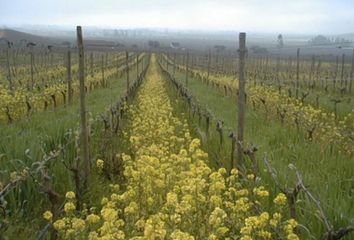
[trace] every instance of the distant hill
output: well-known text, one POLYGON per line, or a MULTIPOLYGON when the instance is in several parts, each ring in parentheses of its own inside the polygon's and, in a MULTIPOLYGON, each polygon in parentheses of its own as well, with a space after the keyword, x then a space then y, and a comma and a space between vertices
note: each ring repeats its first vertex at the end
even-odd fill
POLYGON ((49 45, 58 43, 58 41, 57 40, 46 37, 39 36, 23 32, 17 31, 10 29, 0 29, 0 39, 3 38, 7 39, 7 40, 12 42, 16 45, 20 44, 21 42, 21 40, 27 40, 27 42, 33 42, 37 44, 38 45, 49 45))

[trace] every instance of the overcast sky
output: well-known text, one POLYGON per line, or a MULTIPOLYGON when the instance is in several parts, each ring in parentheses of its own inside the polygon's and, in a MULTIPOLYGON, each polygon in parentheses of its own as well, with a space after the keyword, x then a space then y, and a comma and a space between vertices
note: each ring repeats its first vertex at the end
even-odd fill
POLYGON ((56 0, 0 0, 0 26, 5 25, 37 24, 50 25, 64 25, 68 26, 83 25, 110 27, 153 27, 178 29, 227 30, 263 32, 310 33, 343 33, 354 32, 354 0, 173 0, 56 0))

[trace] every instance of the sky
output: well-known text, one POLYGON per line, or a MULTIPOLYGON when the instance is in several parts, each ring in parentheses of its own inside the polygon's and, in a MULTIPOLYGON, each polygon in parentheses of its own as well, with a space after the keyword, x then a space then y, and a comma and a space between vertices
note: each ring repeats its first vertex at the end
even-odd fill
POLYGON ((77 25, 122 28, 160 28, 198 30, 215 30, 259 32, 310 33, 318 33, 333 34, 354 32, 354 0, 173 0, 59 0, 0 0, 0 26, 10 26, 28 24, 73 26, 77 25))

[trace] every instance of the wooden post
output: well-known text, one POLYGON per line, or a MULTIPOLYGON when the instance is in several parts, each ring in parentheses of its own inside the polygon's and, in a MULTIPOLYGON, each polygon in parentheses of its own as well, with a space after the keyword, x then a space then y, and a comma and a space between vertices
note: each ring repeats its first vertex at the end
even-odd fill
MULTIPOLYGON (((237 160, 238 160, 237 164, 236 164, 239 170, 243 170, 244 165, 243 156, 244 133, 244 129, 245 109, 245 77, 244 73, 245 69, 245 65, 246 45, 246 33, 240 33, 239 36, 239 85, 238 108, 238 125, 237 144, 238 156, 237 160)), ((235 164, 232 166, 235 167, 235 164)))
POLYGON ((336 56, 336 61, 334 77, 333 84, 333 92, 337 91, 336 90, 337 73, 338 70, 339 60, 338 56, 336 56))
POLYGON ((342 62, 341 71, 340 86, 343 87, 344 73, 345 58, 345 54, 342 54, 342 62))
POLYGON ((175 74, 176 62, 176 52, 174 53, 173 64, 173 75, 175 78, 175 74))
POLYGON ((269 60, 269 57, 267 54, 266 59, 264 70, 264 78, 266 82, 268 79, 267 77, 268 73, 269 60))
POLYGON ((296 98, 298 98, 299 90, 299 62, 300 48, 298 48, 297 51, 297 63, 296 67, 297 65, 297 69, 296 72, 297 70, 296 77, 296 98))
POLYGON ((166 56, 166 70, 168 73, 169 69, 169 53, 167 53, 166 56))
POLYGON ((313 77, 315 65, 315 55, 313 55, 312 58, 312 60, 310 68, 309 82, 308 85, 309 86, 314 82, 313 77))
POLYGON ((9 88, 11 92, 13 89, 13 85, 11 71, 9 56, 10 47, 10 43, 8 41, 8 47, 6 49, 7 66, 8 74, 7 79, 8 77, 9 84, 9 88))
POLYGON ((107 51, 105 61, 105 67, 109 66, 109 55, 107 51))
POLYGON ((30 87, 28 83, 28 89, 33 89, 34 83, 34 61, 33 48, 34 47, 30 46, 30 56, 31 72, 31 83, 30 87))
POLYGON ((223 73, 224 71, 225 58, 223 55, 222 60, 221 72, 223 73))
POLYGON ((142 67, 142 71, 146 70, 145 69, 145 56, 143 56, 141 62, 142 67))
POLYGON ((189 64, 189 52, 187 52, 186 63, 186 71, 185 82, 185 86, 188 87, 188 78, 189 64))
POLYGON ((278 55, 276 62, 276 78, 278 86, 279 92, 280 94, 281 87, 279 75, 280 65, 280 58, 278 55))
POLYGON ((72 104, 72 85, 71 68, 71 54, 70 49, 67 53, 67 78, 68 90, 67 88, 68 94, 68 103, 71 104, 72 104))
POLYGON ((94 75, 93 62, 93 52, 91 52, 90 55, 90 69, 91 77, 95 76, 94 75))
POLYGON ((319 58, 317 66, 316 75, 317 80, 321 80, 321 86, 322 84, 321 88, 323 88, 323 77, 322 79, 320 72, 321 74, 321 58, 319 58))
POLYGON ((138 82, 139 76, 139 55, 137 52, 136 57, 136 79, 138 82))
POLYGON ((44 66, 47 72, 48 66, 48 53, 49 52, 45 51, 44 56, 44 66))
POLYGON ((80 139, 82 159, 83 163, 84 177, 84 187, 87 187, 90 171, 90 167, 89 150, 88 141, 87 122, 86 117, 85 94, 85 78, 84 67, 85 69, 83 43, 82 30, 81 26, 77 26, 77 40, 79 60, 79 72, 80 94, 80 110, 81 130, 80 139))
POLYGON ((207 74, 207 80, 209 80, 210 71, 211 59, 211 50, 209 49, 208 57, 208 61, 207 74))
POLYGON ((117 54, 116 57, 116 63, 117 75, 118 77, 119 69, 119 54, 117 54))
POLYGON ((105 65, 104 56, 102 53, 102 64, 101 62, 102 66, 101 65, 102 69, 102 83, 101 84, 103 88, 105 85, 105 78, 104 71, 105 65))
POLYGON ((125 52, 126 56, 126 73, 127 77, 126 75, 127 85, 127 94, 130 86, 129 77, 129 64, 128 66, 129 55, 128 51, 125 52))
POLYGON ((350 77, 349 87, 348 91, 350 95, 352 92, 352 86, 354 75, 354 48, 353 50, 352 63, 350 77))

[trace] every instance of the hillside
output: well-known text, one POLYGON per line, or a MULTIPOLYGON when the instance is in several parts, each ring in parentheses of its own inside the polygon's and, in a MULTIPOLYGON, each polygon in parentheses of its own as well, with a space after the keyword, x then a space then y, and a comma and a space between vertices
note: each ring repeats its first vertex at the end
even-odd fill
POLYGON ((20 41, 24 39, 30 42, 34 42, 38 44, 43 44, 45 45, 50 44, 54 44, 58 42, 54 39, 49 38, 35 35, 26 33, 24 32, 17 31, 10 29, 0 29, 0 39, 3 38, 4 38, 16 44, 20 43, 20 41))

